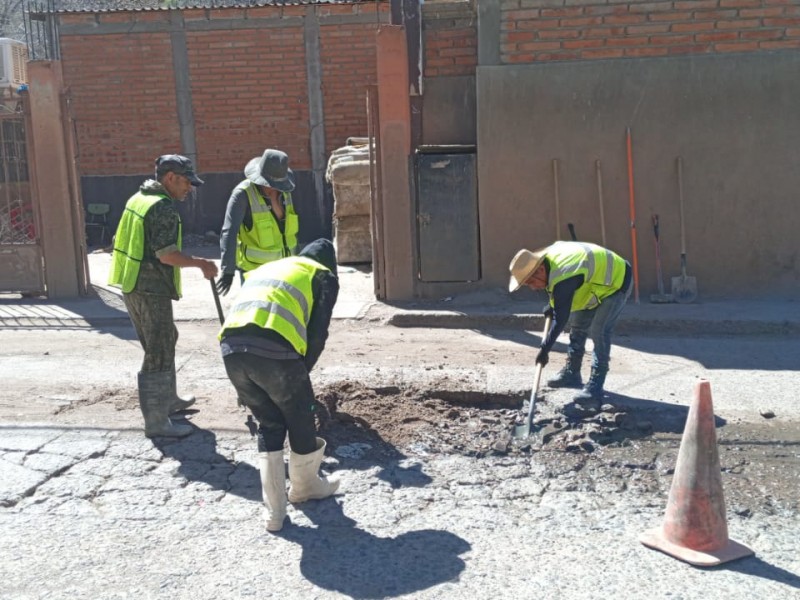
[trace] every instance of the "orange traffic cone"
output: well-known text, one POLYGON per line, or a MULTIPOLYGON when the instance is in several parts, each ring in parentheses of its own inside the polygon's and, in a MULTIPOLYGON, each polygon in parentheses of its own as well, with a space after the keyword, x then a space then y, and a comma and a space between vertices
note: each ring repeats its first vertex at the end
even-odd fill
POLYGON ((715 429, 713 408, 709 381, 701 380, 696 385, 694 399, 689 411, 681 443, 662 527, 645 532, 639 539, 645 545, 697 566, 713 566, 755 554, 752 550, 728 538, 725 507, 715 429))

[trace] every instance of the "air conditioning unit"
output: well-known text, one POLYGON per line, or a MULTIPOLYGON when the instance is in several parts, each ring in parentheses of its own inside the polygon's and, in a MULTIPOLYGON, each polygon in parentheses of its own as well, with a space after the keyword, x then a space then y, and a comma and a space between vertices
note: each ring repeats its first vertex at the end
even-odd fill
POLYGON ((8 38, 0 38, 0 87, 5 87, 18 86, 27 82, 26 62, 27 60, 27 48, 24 43, 8 38))

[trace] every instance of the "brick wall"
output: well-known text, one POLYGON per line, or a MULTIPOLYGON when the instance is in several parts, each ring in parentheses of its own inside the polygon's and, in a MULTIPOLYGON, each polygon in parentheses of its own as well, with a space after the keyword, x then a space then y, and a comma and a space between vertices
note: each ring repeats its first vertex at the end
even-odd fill
POLYGON ((800 48, 800 0, 649 0, 645 1, 617 0, 598 1, 588 0, 501 0, 501 60, 505 64, 558 60, 576 60, 756 51, 800 48))
POLYGON ((322 61, 323 99, 325 114, 325 127, 326 153, 335 149, 344 145, 348 136, 367 136, 366 87, 377 82, 376 64, 374 59, 377 24, 342 28, 334 25, 322 27, 320 32, 322 61))
POLYGON ((186 33, 190 67, 193 111, 200 169, 209 172, 222 172, 242 169, 248 160, 262 153, 265 147, 279 148, 288 153, 293 169, 308 169, 310 165, 308 98, 303 29, 301 25, 264 29, 218 30, 186 33))
MULTIPOLYGON (((295 170, 311 169, 311 132, 304 22, 309 5, 181 10, 184 23, 198 168, 203 172, 236 172, 267 146, 285 149, 295 170), (265 26, 252 26, 256 19, 265 26)), ((83 176, 129 175, 150 172, 155 154, 181 151, 181 137, 172 60, 170 11, 59 14, 61 59, 76 126, 80 171, 83 176), (118 26, 109 34, 91 30, 118 26), (75 28, 89 28, 90 35, 75 28)), ((381 16, 389 14, 389 2, 314 6, 319 23, 321 76, 326 152, 342 145, 348 136, 366 135, 365 86, 376 81, 375 38, 381 16), (361 22, 349 22, 353 16, 361 17, 361 22)))
POLYGON ((423 15, 424 77, 473 75, 478 61, 477 50, 477 19, 469 3, 431 3, 423 5, 423 15))
POLYGON ((161 34, 144 34, 135 36, 93 36, 89 39, 61 38, 64 81, 70 92, 70 112, 74 119, 78 143, 78 160, 81 167, 97 174, 138 173, 151 171, 155 153, 180 150, 180 135, 176 115, 176 103, 169 37, 161 34))

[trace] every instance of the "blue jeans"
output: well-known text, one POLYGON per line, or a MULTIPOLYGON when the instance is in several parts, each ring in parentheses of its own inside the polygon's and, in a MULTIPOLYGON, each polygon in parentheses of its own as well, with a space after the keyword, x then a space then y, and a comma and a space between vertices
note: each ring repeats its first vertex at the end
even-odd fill
POLYGON ((630 295, 633 286, 631 283, 626 291, 618 291, 603 300, 596 309, 577 311, 571 314, 569 322, 571 329, 568 356, 579 361, 583 356, 587 337, 591 337, 594 345, 592 364, 592 369, 600 371, 604 373, 608 371, 610 358, 611 336, 617 321, 630 295))

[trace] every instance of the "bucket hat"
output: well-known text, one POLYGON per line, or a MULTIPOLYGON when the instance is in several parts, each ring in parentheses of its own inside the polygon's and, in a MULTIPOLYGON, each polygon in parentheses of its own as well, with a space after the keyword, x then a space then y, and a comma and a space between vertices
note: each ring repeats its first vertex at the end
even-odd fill
POLYGON ((509 284, 509 292, 514 292, 521 288, 532 274, 536 271, 543 262, 545 258, 547 248, 543 248, 533 251, 522 249, 512 258, 509 268, 511 274, 509 284))
POLYGON ((260 157, 256 157, 249 161, 244 169, 244 173, 247 179, 258 185, 268 186, 283 192, 290 192, 294 190, 295 186, 293 171, 288 166, 288 155, 281 151, 267 148, 260 157))

